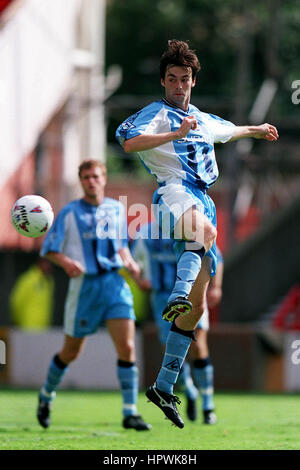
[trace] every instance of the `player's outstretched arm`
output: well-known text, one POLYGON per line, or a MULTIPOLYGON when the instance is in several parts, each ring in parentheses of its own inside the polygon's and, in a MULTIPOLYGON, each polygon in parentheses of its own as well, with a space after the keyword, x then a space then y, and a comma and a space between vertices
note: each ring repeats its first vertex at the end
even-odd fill
POLYGON ((126 153, 137 152, 143 151, 155 148, 174 140, 180 139, 184 137, 188 134, 191 129, 195 129, 197 126, 197 122, 195 116, 190 116, 183 119, 180 127, 175 131, 171 131, 166 133, 156 134, 142 134, 132 138, 124 141, 123 146, 126 153))
POLYGON ((265 123, 258 126, 236 126, 232 137, 229 141, 234 141, 243 138, 249 138, 264 139, 270 141, 276 141, 279 137, 278 131, 277 131, 276 127, 267 123, 265 123))

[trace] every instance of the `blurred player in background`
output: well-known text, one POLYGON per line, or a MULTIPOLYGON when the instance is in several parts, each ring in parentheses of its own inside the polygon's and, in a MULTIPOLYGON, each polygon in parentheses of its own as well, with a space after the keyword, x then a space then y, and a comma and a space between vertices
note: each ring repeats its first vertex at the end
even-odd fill
MULTIPOLYGON (((151 302, 153 316, 158 329, 160 342, 165 345, 171 324, 162 318, 162 312, 167 302, 176 280, 176 258, 173 246, 174 240, 163 238, 158 224, 154 221, 143 226, 140 231, 137 238, 133 243, 131 251, 134 258, 139 264, 141 268, 141 280, 137 281, 142 289, 151 289, 151 302)), ((198 323, 195 332, 196 341, 191 344, 190 353, 192 368, 192 374, 189 362, 185 361, 182 366, 178 380, 179 384, 182 386, 187 398, 187 414, 190 420, 194 421, 197 417, 197 409, 196 402, 200 391, 202 402, 203 420, 204 424, 215 424, 217 419, 214 409, 214 369, 210 359, 207 341, 207 332, 209 328, 209 311, 207 305, 205 311, 198 323), (194 384, 192 375, 196 384, 194 384)), ((216 275, 211 279, 207 293, 207 300, 211 308, 215 308, 221 300, 222 294, 223 266, 223 257, 217 246, 217 253, 218 261, 216 275)))
POLYGON ((147 390, 146 395, 176 426, 183 429, 184 423, 177 409, 178 397, 173 395, 173 389, 194 335, 194 331, 205 309, 207 288, 211 277, 215 274, 217 261, 216 246, 216 213, 214 203, 207 194, 207 190, 218 178, 218 170, 214 150, 214 143, 223 143, 239 139, 252 137, 276 142, 278 136, 277 129, 268 123, 257 126, 237 126, 216 116, 202 112, 190 103, 191 92, 196 83, 196 75, 200 68, 198 57, 186 42, 170 39, 166 52, 162 56, 160 62, 160 78, 166 97, 147 106, 123 122, 116 131, 116 137, 126 152, 137 152, 145 167, 156 177, 159 187, 154 194, 153 201, 156 212, 155 216, 167 238, 174 237, 177 260, 177 274, 176 281, 163 315, 172 325, 167 339, 164 359, 155 384, 147 390), (172 367, 166 367, 171 363, 170 358, 174 361, 172 367))
POLYGON ((9 300, 10 306, 10 312, 14 325, 24 330, 33 331, 41 331, 50 327, 53 313, 54 281, 52 274, 53 266, 46 258, 38 258, 36 262, 17 278, 16 282, 11 292, 9 300))
POLYGON ((51 360, 45 382, 40 390, 38 412, 37 416, 40 424, 46 428, 50 423, 50 408, 58 387, 71 362, 79 356, 87 336, 95 332, 101 324, 105 324, 115 346, 118 358, 117 373, 123 399, 123 427, 139 430, 148 430, 152 427, 144 422, 137 412, 138 380, 138 370, 135 363, 135 317, 131 292, 123 277, 117 272, 122 266, 127 268, 133 277, 139 275, 139 267, 131 256, 127 242, 127 225, 124 207, 116 200, 104 196, 106 181, 106 166, 96 160, 86 160, 79 166, 79 177, 84 195, 82 199, 72 201, 61 210, 46 238, 40 253, 54 263, 62 267, 70 279, 64 314, 64 327, 65 337, 63 347, 51 360))

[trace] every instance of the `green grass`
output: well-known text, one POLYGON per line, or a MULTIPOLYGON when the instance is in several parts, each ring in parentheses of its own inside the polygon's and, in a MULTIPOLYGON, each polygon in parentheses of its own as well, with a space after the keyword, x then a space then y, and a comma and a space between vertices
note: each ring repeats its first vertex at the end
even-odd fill
POLYGON ((201 419, 192 423, 188 421, 185 415, 185 401, 182 395, 181 413, 185 419, 185 427, 181 430, 171 426, 170 422, 164 419, 162 413, 152 404, 148 403, 142 393, 139 398, 139 412, 153 427, 150 432, 139 432, 123 429, 121 425, 121 399, 118 392, 107 392, 59 391, 53 408, 51 428, 45 430, 39 427, 35 419, 37 391, 9 390, 1 390, 0 395, 0 450, 7 450, 179 450, 298 450, 300 446, 300 414, 299 397, 295 395, 227 393, 218 393, 215 398, 219 422, 214 426, 203 425, 201 419))

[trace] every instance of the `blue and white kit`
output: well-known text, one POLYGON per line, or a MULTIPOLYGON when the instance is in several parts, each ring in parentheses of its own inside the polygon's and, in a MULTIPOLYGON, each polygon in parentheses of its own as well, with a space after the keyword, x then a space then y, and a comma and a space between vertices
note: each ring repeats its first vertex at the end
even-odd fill
MULTIPOLYGON (((149 105, 130 117, 119 126, 116 133, 116 138, 122 146, 124 141, 143 134, 150 135, 178 131, 184 117, 194 116, 197 120, 197 128, 189 132, 186 137, 164 144, 153 149, 138 152, 139 157, 148 171, 155 176, 159 187, 154 193, 153 198, 156 218, 162 227, 163 235, 169 238, 173 235, 174 227, 180 218, 190 207, 195 206, 216 226, 216 213, 214 203, 206 193, 207 189, 215 182, 218 176, 218 168, 215 156, 214 143, 224 143, 230 140, 234 133, 235 125, 217 116, 202 112, 197 108, 190 104, 186 112, 165 100, 161 99, 149 105)), ((216 246, 205 254, 212 258, 211 273, 214 276, 217 261, 216 256, 216 246)), ((178 258, 185 249, 185 242, 178 242, 175 247, 178 258)))
POLYGON ((72 259, 81 263, 85 270, 84 274, 75 278, 70 278, 69 286, 65 306, 64 325, 65 333, 73 337, 82 337, 96 331, 99 326, 108 319, 117 318, 128 318, 135 319, 132 294, 128 285, 118 271, 123 265, 121 258, 118 253, 119 249, 128 246, 127 233, 127 224, 124 206, 118 201, 105 197, 99 206, 91 205, 83 199, 72 201, 61 210, 46 237, 40 253, 43 257, 49 252, 56 252, 63 253, 72 259))

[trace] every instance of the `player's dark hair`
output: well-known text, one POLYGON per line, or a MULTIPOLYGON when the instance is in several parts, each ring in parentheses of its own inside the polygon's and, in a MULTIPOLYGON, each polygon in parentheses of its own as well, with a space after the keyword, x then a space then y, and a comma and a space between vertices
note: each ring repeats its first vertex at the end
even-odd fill
POLYGON ((197 56, 194 50, 191 50, 187 42, 177 40, 173 39, 168 41, 168 48, 161 57, 160 64, 160 76, 163 80, 165 78, 166 70, 169 65, 191 67, 192 71, 192 77, 194 78, 200 69, 200 64, 197 56))
POLYGON ((87 160, 85 160, 79 165, 78 172, 79 179, 81 176, 81 174, 83 170, 90 169, 94 167, 99 167, 102 171, 103 175, 107 176, 106 175, 107 173, 107 169, 105 164, 97 160, 91 159, 87 160))

